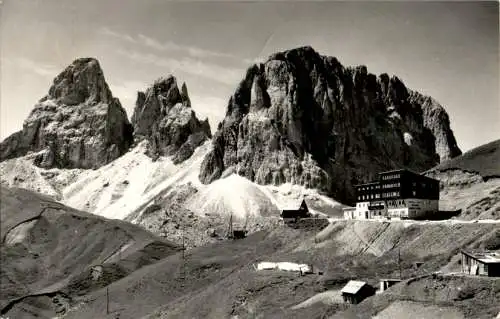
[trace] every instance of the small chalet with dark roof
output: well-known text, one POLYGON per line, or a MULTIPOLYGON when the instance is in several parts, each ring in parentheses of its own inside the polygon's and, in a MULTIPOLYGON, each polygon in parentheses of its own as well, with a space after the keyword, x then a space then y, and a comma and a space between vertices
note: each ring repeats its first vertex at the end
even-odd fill
POLYGON ((298 209, 288 210, 290 209, 283 210, 280 216, 285 220, 297 220, 301 218, 307 218, 311 215, 304 199, 303 199, 298 209))

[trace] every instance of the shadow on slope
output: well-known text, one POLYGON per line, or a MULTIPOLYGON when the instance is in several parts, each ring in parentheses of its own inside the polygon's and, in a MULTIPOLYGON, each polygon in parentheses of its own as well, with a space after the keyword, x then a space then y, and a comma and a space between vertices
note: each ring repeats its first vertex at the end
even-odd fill
MULTIPOLYGON (((399 277, 398 251, 401 256, 401 272, 404 278, 428 274, 446 267, 456 270, 459 266, 454 259, 460 248, 478 247, 491 236, 496 226, 488 224, 469 224, 459 225, 418 223, 412 224, 345 221, 333 223, 314 236, 318 230, 307 230, 281 226, 271 230, 257 232, 241 240, 221 242, 193 249, 186 253, 184 263, 181 254, 169 256, 156 263, 140 269, 109 286, 110 305, 113 316, 119 314, 121 319, 148 316, 152 318, 247 318, 321 318, 344 308, 338 303, 319 303, 300 309, 291 308, 327 289, 338 291, 349 279, 360 279, 376 285, 379 278, 399 277), (293 273, 274 271, 255 272, 253 265, 261 261, 285 261, 312 264, 316 274, 303 276, 293 273), (418 269, 413 265, 418 261, 424 263, 418 269), (318 275, 317 270, 322 270, 323 275, 318 275)), ((101 289, 88 295, 79 307, 69 314, 67 318, 89 318, 104 317, 106 310, 106 289, 101 289)))
POLYGON ((76 210, 55 202, 48 197, 23 189, 9 188, 1 186, 1 230, 2 245, 0 249, 2 264, 0 272, 1 284, 0 309, 1 315, 29 318, 34 316, 53 317, 56 312, 64 313, 75 296, 85 294, 105 286, 114 281, 125 276, 139 268, 152 263, 179 250, 178 246, 153 235, 139 227, 119 220, 111 220, 76 210), (52 304, 46 301, 56 296, 67 301, 66 305, 59 302, 52 304))

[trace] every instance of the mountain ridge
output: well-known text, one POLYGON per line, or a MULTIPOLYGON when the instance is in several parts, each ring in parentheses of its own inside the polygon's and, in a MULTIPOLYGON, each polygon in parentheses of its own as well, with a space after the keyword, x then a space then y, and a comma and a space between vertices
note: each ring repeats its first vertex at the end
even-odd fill
POLYGON ((309 46, 272 54, 266 62, 252 65, 229 100, 224 120, 220 123, 213 139, 213 150, 204 160, 199 178, 204 183, 209 183, 222 176, 224 171, 230 170, 260 184, 278 184, 289 182, 319 188, 335 198, 349 202, 354 199, 352 184, 368 181, 381 171, 404 167, 419 171, 427 170, 442 161, 461 154, 450 127, 449 118, 444 108, 431 98, 409 90, 398 77, 383 74, 378 77, 368 72, 365 66, 343 67, 336 58, 320 55, 309 46))
POLYGON ((148 139, 150 146, 148 153, 150 157, 157 157, 161 155, 169 156, 173 156, 174 163, 179 163, 187 159, 193 154, 195 149, 208 139, 212 137, 208 119, 201 121, 196 117, 196 113, 192 109, 186 83, 183 83, 179 91, 177 80, 173 75, 157 79, 151 86, 147 88, 145 92, 139 91, 137 97, 136 104, 131 120, 134 127, 134 135, 137 142, 143 139, 148 139))

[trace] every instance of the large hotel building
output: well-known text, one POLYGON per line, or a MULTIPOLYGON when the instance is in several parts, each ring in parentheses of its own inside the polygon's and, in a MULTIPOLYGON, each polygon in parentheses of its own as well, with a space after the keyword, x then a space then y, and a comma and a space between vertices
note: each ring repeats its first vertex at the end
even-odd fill
POLYGON ((358 185, 355 186, 357 199, 356 207, 344 208, 344 218, 349 219, 395 218, 398 219, 413 219, 424 218, 438 212, 439 208, 439 181, 404 169, 379 173, 379 180, 374 182, 358 185))

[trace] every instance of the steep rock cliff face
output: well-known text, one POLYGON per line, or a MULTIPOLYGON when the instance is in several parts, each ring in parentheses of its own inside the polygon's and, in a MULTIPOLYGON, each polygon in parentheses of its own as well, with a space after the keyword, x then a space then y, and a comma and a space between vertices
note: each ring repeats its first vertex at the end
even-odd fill
POLYGON ((322 190, 340 200, 350 201, 354 198, 352 185, 372 179, 380 171, 403 167, 418 171, 422 171, 432 167, 441 161, 461 154, 451 130, 447 114, 437 102, 407 88, 400 79, 383 74, 378 77, 368 72, 366 67, 347 68, 342 66, 337 59, 320 55, 308 46, 271 55, 265 63, 251 66, 229 101, 225 118, 214 135, 213 149, 203 161, 199 179, 204 183, 209 183, 220 177, 224 171, 232 171, 260 184, 279 184, 288 182, 322 190))
POLYGON ((110 162, 125 153, 133 142, 132 127, 128 120, 127 116, 118 99, 114 98, 106 82, 101 68, 98 61, 92 58, 81 58, 76 60, 54 79, 47 95, 36 103, 28 118, 24 122, 22 131, 16 132, 4 140, 0 145, 0 160, 22 156, 29 152, 39 152, 34 161, 36 165, 46 168, 58 167, 63 168, 98 168, 110 162))
POLYGON ((176 78, 172 76, 167 77, 159 79, 150 87, 144 92, 138 92, 138 95, 132 119, 135 134, 138 139, 146 138, 150 143, 149 155, 155 157, 160 155, 173 156, 174 163, 179 163, 190 157, 198 146, 211 137, 211 133, 208 119, 204 121, 199 121, 191 107, 191 103, 188 94, 187 88, 184 83, 179 91, 176 78))

